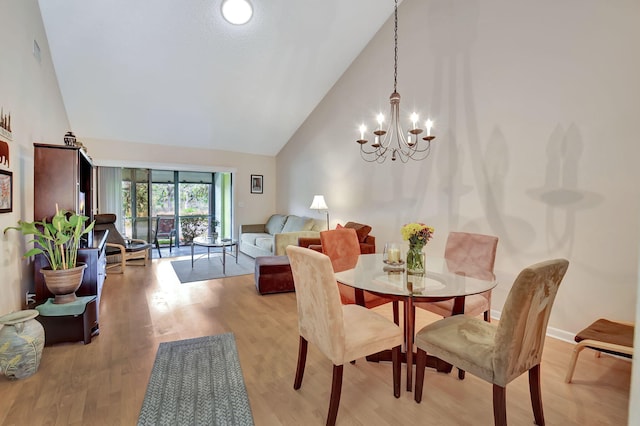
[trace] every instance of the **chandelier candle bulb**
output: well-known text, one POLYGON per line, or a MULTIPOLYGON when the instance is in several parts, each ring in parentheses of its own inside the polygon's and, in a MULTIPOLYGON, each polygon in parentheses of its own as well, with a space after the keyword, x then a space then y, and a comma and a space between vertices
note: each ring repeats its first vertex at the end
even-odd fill
POLYGON ((412 128, 413 129, 415 130, 417 127, 418 116, 415 112, 411 114, 412 128))
POLYGON ((433 127, 433 123, 430 119, 428 120, 427 120, 425 124, 427 133, 427 136, 431 136, 431 128, 433 127))

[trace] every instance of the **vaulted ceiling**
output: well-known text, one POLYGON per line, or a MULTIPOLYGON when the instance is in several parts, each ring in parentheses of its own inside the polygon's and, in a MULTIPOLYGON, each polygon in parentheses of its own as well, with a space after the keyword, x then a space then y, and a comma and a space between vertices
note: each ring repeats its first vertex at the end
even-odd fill
POLYGON ((51 54, 72 130, 80 141, 87 138, 207 148, 275 156, 393 12, 393 2, 389 0, 251 0, 254 11, 253 18, 244 26, 231 25, 221 17, 221 0, 64 0, 39 0, 51 54))

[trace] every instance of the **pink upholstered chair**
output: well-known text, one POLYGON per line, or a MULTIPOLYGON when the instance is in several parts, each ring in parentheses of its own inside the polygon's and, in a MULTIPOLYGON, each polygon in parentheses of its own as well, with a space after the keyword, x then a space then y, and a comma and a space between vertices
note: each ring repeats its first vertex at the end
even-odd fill
MULTIPOLYGON (((335 230, 321 231, 320 236, 323 253, 327 255, 331 260, 334 272, 341 272, 355 267, 361 253, 360 248, 360 244, 355 230, 351 228, 340 228, 335 230)), ((393 302, 393 314, 395 323, 399 325, 399 313, 398 302, 364 291, 364 306, 368 308, 372 308, 386 303, 393 302)), ((341 298, 342 304, 356 304, 355 288, 337 282, 341 298)))
POLYGON ((419 403, 422 397, 426 357, 428 353, 493 384, 494 421, 496 425, 506 425, 506 385, 525 372, 529 373, 530 396, 536 425, 544 425, 540 383, 540 366, 549 316, 560 284, 570 263, 564 259, 555 259, 533 265, 522 270, 514 282, 504 306, 498 326, 467 315, 455 315, 435 322, 424 327, 417 333, 415 341, 417 348, 415 401, 419 403))
MULTIPOLYGON (((493 274, 498 238, 494 236, 462 232, 450 232, 447 239, 444 256, 450 271, 469 276, 479 278, 488 271, 493 274)), ((491 290, 483 293, 465 297, 464 314, 475 317, 483 312, 485 321, 490 322, 491 296, 491 290)), ((415 306, 432 312, 444 317, 452 316, 455 299, 445 300, 446 301, 416 303, 415 306)))
POLYGON ((305 367, 308 342, 314 344, 333 364, 333 375, 327 425, 335 425, 340 399, 344 364, 356 359, 387 349, 392 349, 392 359, 393 391, 396 398, 400 397, 400 374, 401 368, 400 349, 404 340, 402 328, 377 313, 358 305, 342 305, 330 259, 325 255, 310 249, 290 245, 286 249, 290 262, 296 294, 299 331, 299 346, 298 361, 294 385, 296 390, 301 387, 305 367))

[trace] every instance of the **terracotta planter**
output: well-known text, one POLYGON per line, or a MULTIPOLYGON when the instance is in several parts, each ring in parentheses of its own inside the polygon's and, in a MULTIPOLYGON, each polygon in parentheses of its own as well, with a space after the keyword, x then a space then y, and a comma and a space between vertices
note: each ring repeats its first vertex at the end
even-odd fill
POLYGON ((38 310, 24 310, 11 313, 0 317, 0 323, 4 326, 0 331, 0 372, 10 379, 21 379, 31 376, 38 370, 44 345, 44 330, 42 326, 35 318, 38 314, 38 310))
POLYGON ((83 263, 78 263, 76 267, 69 269, 53 270, 48 267, 40 269, 40 272, 44 275, 45 283, 50 292, 55 296, 53 303, 56 304, 61 304, 73 302, 77 299, 75 293, 80 286, 82 282, 84 271, 87 265, 83 263))

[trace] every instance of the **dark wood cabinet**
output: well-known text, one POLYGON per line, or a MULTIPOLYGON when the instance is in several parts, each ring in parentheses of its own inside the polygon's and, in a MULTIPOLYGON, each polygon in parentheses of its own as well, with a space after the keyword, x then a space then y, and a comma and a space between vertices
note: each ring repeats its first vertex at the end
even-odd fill
MULTIPOLYGON (((34 220, 39 221, 45 218, 49 220, 56 213, 56 203, 58 208, 86 215, 93 221, 94 200, 93 179, 93 164, 84 151, 77 147, 34 143, 34 220)), ((106 276, 106 263, 105 252, 107 231, 96 231, 89 234, 82 244, 78 254, 78 261, 87 264, 81 286, 76 293, 79 296, 97 296, 97 305, 98 311, 102 285, 106 276)), ((36 303, 40 303, 53 296, 46 287, 40 269, 49 265, 43 255, 37 255, 34 262, 34 275, 36 303)))
POLYGON ((93 202, 94 197, 93 188, 93 164, 84 151, 77 147, 57 145, 34 143, 34 220, 40 221, 44 218, 50 218, 56 213, 56 203, 58 208, 86 215, 92 220, 94 207, 93 202))

